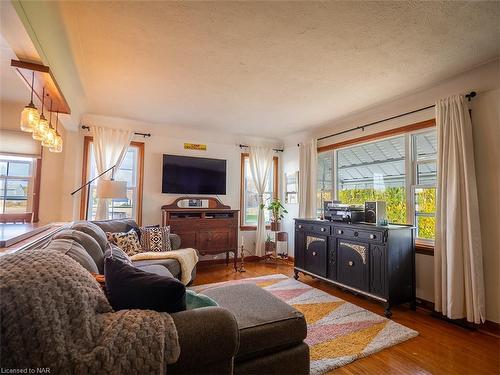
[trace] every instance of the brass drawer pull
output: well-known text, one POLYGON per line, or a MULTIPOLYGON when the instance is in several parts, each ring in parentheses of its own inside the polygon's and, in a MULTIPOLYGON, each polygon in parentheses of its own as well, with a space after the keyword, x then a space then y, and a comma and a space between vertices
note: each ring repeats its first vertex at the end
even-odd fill
POLYGON ((354 264, 354 262, 353 261, 349 261, 348 264, 351 268, 354 264))
POLYGON ((317 253, 313 251, 312 255, 315 256, 317 255, 317 253))
POLYGON ((301 229, 302 227, 302 225, 298 225, 298 228, 301 229))
POLYGON ((358 237, 359 235, 359 233, 355 231, 354 234, 355 237, 358 237))
POLYGON ((339 234, 343 234, 343 231, 342 230, 338 230, 337 233, 339 234))
POLYGON ((370 239, 375 239, 376 237, 376 235, 375 234, 371 234, 370 237, 370 239))
POLYGON ((321 232, 325 232, 326 230, 326 228, 321 228, 321 230, 320 228, 321 232))

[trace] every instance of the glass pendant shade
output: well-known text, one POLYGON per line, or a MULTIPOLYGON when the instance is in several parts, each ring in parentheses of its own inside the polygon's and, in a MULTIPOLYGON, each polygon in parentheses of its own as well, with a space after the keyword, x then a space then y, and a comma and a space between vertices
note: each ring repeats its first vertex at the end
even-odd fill
POLYGON ((63 143, 62 138, 56 130, 56 135, 53 147, 49 148, 49 151, 54 153, 58 153, 62 152, 63 147, 63 143))
POLYGON ((49 129, 49 125, 47 120, 44 116, 43 114, 42 114, 39 121, 33 129, 32 136, 34 140, 42 141, 44 138, 46 134, 49 129))
POLYGON ((31 101, 23 110, 21 114, 21 118, 20 125, 21 130, 25 132, 33 132, 34 127, 37 125, 40 119, 40 115, 37 109, 31 101))
POLYGON ((44 138, 43 138, 41 143, 43 147, 48 147, 50 148, 54 146, 55 145, 56 133, 55 129, 49 123, 49 128, 46 133, 44 138))

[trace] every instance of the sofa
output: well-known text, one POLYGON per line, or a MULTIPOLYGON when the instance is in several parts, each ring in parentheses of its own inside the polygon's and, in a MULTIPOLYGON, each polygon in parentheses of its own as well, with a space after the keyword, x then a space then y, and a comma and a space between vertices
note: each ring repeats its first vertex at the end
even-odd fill
MULTIPOLYGON (((157 274, 161 268, 150 266, 163 266, 176 278, 180 280, 181 272, 180 266, 177 260, 171 259, 159 259, 155 260, 143 260, 133 261, 134 266, 157 274)), ((115 219, 111 220, 90 221, 100 227, 105 232, 110 232, 114 233, 119 232, 127 232, 131 229, 138 230, 139 226, 133 219, 115 219)), ((178 235, 171 233, 170 236, 171 247, 173 251, 181 248, 181 240, 178 235)), ((191 273, 191 281, 194 281, 196 274, 196 266, 191 273)))
MULTIPOLYGON (((304 343, 307 333, 307 326, 303 315, 294 308, 254 284, 237 284, 210 288, 202 292, 217 302, 218 306, 205 307, 171 314, 177 331, 180 349, 180 355, 176 362, 168 365, 166 369, 168 374, 309 374, 309 347, 304 343)), ((102 266, 101 260, 110 245, 103 238, 103 231, 122 231, 136 223, 130 220, 114 220, 101 222, 75 222, 69 230, 60 232, 46 245, 45 249, 56 250, 74 259, 90 272, 97 270, 102 266), (83 232, 89 235, 81 236, 76 232, 83 232), (99 247, 103 251, 99 255, 99 247)), ((137 262, 133 265, 150 272, 175 275, 177 267, 171 263, 137 262)), ((172 244, 176 249, 181 245, 177 236, 172 236, 172 244)), ((119 255, 119 249, 114 249, 119 255)))

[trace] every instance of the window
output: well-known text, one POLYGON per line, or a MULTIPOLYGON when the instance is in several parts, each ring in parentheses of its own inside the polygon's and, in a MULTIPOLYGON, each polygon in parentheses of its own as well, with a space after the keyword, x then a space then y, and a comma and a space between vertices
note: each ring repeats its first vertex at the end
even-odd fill
POLYGON ((424 240, 434 240, 435 234, 436 189, 436 184, 437 170, 436 166, 437 146, 437 136, 436 131, 432 131, 419 134, 412 135, 413 153, 413 179, 414 183, 412 187, 413 193, 414 223, 417 228, 417 238, 424 240))
MULTIPOLYGON (((140 225, 142 214, 142 187, 143 173, 144 143, 135 142, 131 142, 120 168, 116 171, 114 177, 116 181, 127 181, 127 198, 121 199, 112 199, 109 208, 109 217, 114 219, 129 218, 134 218, 140 225)), ((92 179, 98 175, 93 151, 93 143, 91 137, 85 137, 85 145, 83 183, 92 179)), ((89 221, 95 219, 97 204, 96 189, 98 179, 90 184, 90 199, 88 203, 88 208, 87 217, 89 221)), ((87 188, 82 195, 81 210, 81 218, 85 219, 85 211, 87 207, 87 188)))
POLYGON ((333 200, 333 151, 318 153, 317 183, 317 187, 318 191, 317 198, 317 206, 318 216, 322 216, 321 215, 323 208, 323 202, 333 200))
POLYGON ((0 213, 18 213, 33 212, 34 206, 33 201, 34 179, 36 162, 35 158, 0 155, 0 213))
MULTIPOLYGON (((241 155, 241 200, 240 205, 241 225, 241 229, 253 230, 256 226, 259 209, 259 197, 251 176, 249 158, 248 154, 245 153, 241 155)), ((278 157, 273 157, 273 164, 267 180, 267 187, 264 196, 265 203, 269 202, 270 198, 277 197, 278 189, 278 157)), ((267 224, 270 220, 269 213, 266 209, 265 211, 264 211, 267 224)))
MULTIPOLYGON (((332 149, 318 154, 318 202, 327 200, 336 199, 349 204, 362 204, 366 201, 381 200, 386 201, 388 221, 392 223, 411 223, 417 227, 417 237, 421 242, 433 241, 435 235, 437 135, 435 129, 429 130, 429 125, 435 124, 433 120, 423 129, 414 130, 415 126, 410 126, 412 130, 380 139, 358 143, 354 139, 353 144, 332 149)), ((322 204, 318 203, 318 207, 321 214, 322 204)))

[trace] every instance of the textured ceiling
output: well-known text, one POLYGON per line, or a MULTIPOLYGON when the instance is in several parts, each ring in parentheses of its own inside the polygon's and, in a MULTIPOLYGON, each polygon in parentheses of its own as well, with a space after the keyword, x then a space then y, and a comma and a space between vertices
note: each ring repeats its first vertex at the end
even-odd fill
POLYGON ((83 87, 86 112, 134 119, 161 124, 171 124, 238 133, 279 137, 338 118, 383 101, 415 91, 467 70, 500 54, 500 2, 154 2, 85 2, 60 2, 61 14, 71 50, 83 87))

